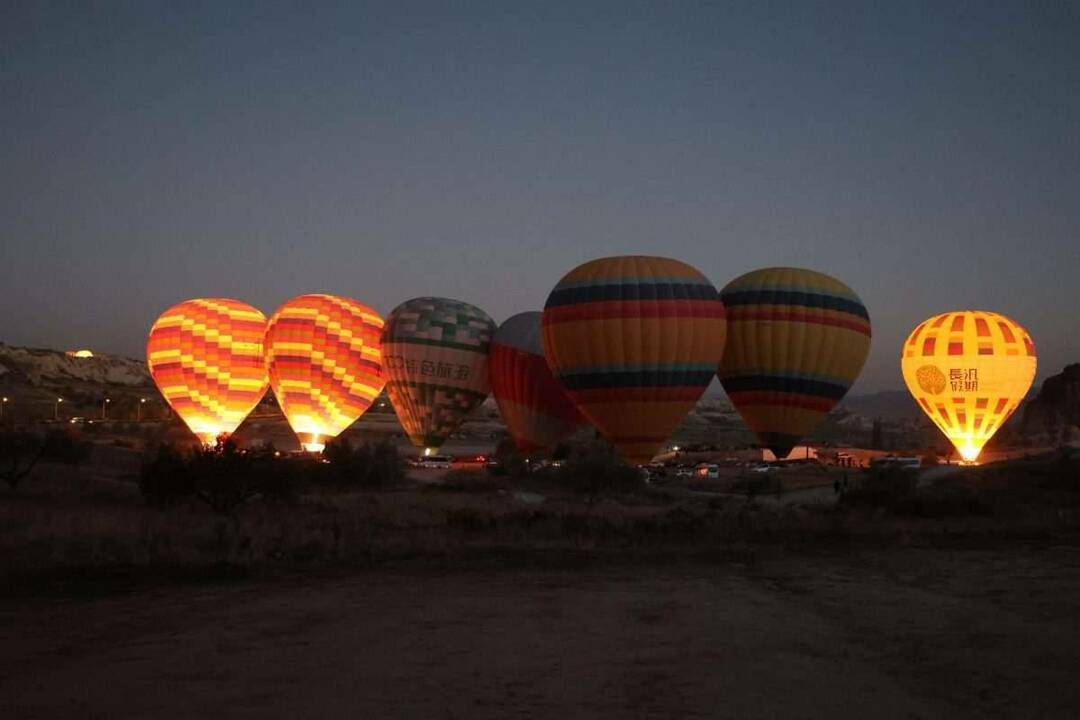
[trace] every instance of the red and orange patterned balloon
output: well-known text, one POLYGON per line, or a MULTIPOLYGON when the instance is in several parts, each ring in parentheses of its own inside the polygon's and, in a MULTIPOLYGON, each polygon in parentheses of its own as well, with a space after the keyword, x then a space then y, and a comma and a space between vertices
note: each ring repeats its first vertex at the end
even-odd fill
POLYGON ((281 306, 270 319, 265 336, 266 362, 271 387, 286 418, 306 451, 321 452, 326 440, 335 437, 353 423, 369 408, 385 385, 380 338, 384 321, 373 309, 355 300, 326 294, 310 294, 293 298, 281 306))
POLYGON ((499 326, 491 343, 488 366, 491 389, 503 420, 518 449, 526 453, 553 448, 556 444, 572 435, 585 421, 570 398, 554 377, 544 357, 542 345, 542 312, 525 312, 513 316, 499 326))
POLYGON ((152 326, 147 343, 147 360, 150 373, 165 399, 198 438, 206 445, 213 444, 218 436, 233 432, 264 396, 268 383, 263 354, 263 341, 267 320, 260 310, 240 301, 226 298, 204 298, 184 301, 166 310, 152 326))

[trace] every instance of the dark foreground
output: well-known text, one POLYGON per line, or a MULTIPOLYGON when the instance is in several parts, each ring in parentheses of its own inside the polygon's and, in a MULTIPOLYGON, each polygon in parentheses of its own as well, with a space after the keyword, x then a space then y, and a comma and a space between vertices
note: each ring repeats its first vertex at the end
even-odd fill
POLYGON ((1080 551, 1074 547, 1024 550, 912 550, 785 557, 748 563, 602 565, 569 570, 375 571, 344 577, 292 577, 279 581, 161 588, 91 599, 7 599, 0 602, 0 717, 155 717, 338 717, 493 718, 520 717, 872 717, 876 718, 1075 717, 1080 709, 1080 624, 1074 619, 1080 594, 1080 551))

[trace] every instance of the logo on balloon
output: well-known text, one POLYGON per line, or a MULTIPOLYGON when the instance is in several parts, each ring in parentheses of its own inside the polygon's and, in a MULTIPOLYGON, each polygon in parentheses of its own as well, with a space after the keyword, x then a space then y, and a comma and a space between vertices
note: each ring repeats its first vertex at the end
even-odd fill
POLYGON ((939 395, 946 389, 947 379, 943 372, 933 366, 922 366, 916 372, 916 377, 919 387, 932 395, 939 395))

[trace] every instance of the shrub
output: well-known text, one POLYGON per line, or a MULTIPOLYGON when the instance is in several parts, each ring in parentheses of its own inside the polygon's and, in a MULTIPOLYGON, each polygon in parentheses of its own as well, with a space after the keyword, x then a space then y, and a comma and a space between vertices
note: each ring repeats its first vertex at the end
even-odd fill
POLYGON ((918 479, 918 471, 909 468, 884 466, 879 468, 872 468, 863 473, 858 484, 841 496, 841 502, 850 505, 865 505, 879 507, 896 508, 902 502, 907 500, 914 494, 918 479))
POLYGON ((1039 485, 1044 489, 1065 491, 1070 492, 1080 491, 1080 457, 1074 457, 1070 451, 1065 451, 1055 460, 1049 466, 1039 485))
POLYGON ((185 501, 194 495, 195 489, 189 459, 182 454, 173 446, 162 444, 154 457, 144 464, 140 474, 139 485, 140 491, 149 504, 156 507, 164 507, 185 501))
POLYGON ((967 486, 951 483, 930 488, 922 489, 897 501, 891 510, 900 515, 935 518, 955 516, 984 515, 991 513, 991 507, 986 501, 979 497, 973 489, 967 486))
POLYGON ((497 444, 494 454, 494 456, 498 464, 496 474, 503 474, 513 476, 519 476, 525 473, 526 466, 525 459, 511 438, 505 438, 497 444))
POLYGON ((745 493, 750 498, 772 491, 775 492, 781 482, 780 478, 773 478, 766 476, 749 474, 738 478, 732 483, 732 490, 745 493))
POLYGON ((561 466, 554 474, 555 481, 563 487, 588 496, 590 504, 602 493, 632 492, 645 486, 640 470, 623 464, 617 451, 609 444, 603 441, 594 441, 587 444, 575 447, 561 466))
POLYGON ((196 498, 206 503, 217 513, 226 514, 258 494, 272 501, 293 499, 297 495, 302 475, 285 463, 277 463, 272 455, 264 452, 244 452, 230 439, 220 439, 213 449, 199 449, 186 454, 169 445, 162 445, 155 456, 145 464, 140 475, 139 488, 150 505, 164 507, 196 498))
POLYGON ((345 437, 328 442, 322 457, 326 460, 324 472, 315 473, 313 479, 322 484, 340 488, 352 486, 369 487, 382 487, 392 485, 401 481, 405 475, 404 461, 399 454, 395 445, 389 442, 367 443, 354 448, 345 437))
POLYGON ((242 452, 233 440, 220 437, 214 449, 199 449, 191 456, 189 472, 196 497, 204 501, 216 512, 223 514, 228 513, 261 491, 261 482, 267 477, 263 474, 272 469, 258 462, 259 457, 242 452))
POLYGON ((199 449, 186 454, 169 445, 161 445, 155 456, 145 463, 140 476, 140 490, 151 505, 163 507, 197 497, 219 513, 227 513, 256 496, 270 503, 293 503, 306 490, 316 487, 340 489, 355 486, 379 486, 391 484, 402 479, 405 470, 395 447, 387 443, 367 444, 354 449, 345 440, 329 444, 324 458, 305 455, 279 457, 271 444, 243 451, 230 439, 221 438, 213 449, 199 449))
POLYGON ((31 433, 23 431, 5 431, 0 434, 0 476, 11 490, 15 490, 21 481, 29 476, 37 462, 41 459, 44 451, 44 444, 39 437, 31 433))

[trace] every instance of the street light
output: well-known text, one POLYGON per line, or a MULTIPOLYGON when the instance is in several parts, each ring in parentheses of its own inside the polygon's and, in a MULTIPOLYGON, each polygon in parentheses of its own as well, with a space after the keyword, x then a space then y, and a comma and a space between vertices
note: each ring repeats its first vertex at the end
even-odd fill
POLYGON ((59 420, 59 406, 63 401, 63 397, 58 397, 54 405, 54 420, 57 421, 59 420))
POLYGON ((2 402, 0 402, 0 421, 4 420, 3 419, 4 411, 4 406, 9 402, 9 398, 5 396, 6 397, 2 397, 2 402))
POLYGON ((102 420, 107 420, 107 404, 111 403, 111 398, 104 398, 102 404, 102 420))
POLYGON ((140 403, 139 401, 137 419, 141 423, 142 407, 145 402, 146 402, 146 398, 140 398, 140 403))

